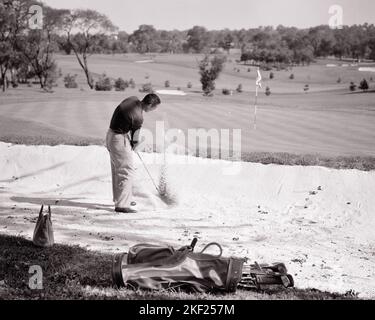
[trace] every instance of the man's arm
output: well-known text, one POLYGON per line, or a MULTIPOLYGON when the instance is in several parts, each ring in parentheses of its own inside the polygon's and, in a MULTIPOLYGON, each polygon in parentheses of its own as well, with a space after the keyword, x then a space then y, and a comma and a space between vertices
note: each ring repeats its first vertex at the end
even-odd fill
POLYGON ((135 149, 139 142, 139 138, 141 126, 140 128, 134 131, 132 130, 130 133, 130 142, 133 150, 134 149, 135 149))
POLYGON ((141 129, 143 124, 143 118, 142 113, 134 113, 132 117, 132 128, 130 132, 131 144, 133 149, 136 147, 139 142, 139 138, 141 129))

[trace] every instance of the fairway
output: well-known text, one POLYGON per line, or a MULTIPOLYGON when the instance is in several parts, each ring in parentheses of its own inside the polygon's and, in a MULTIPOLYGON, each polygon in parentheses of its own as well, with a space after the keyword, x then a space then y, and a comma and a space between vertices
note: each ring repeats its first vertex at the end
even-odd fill
MULTIPOLYGON (((177 128, 187 133, 187 129, 242 129, 242 151, 246 153, 251 152, 281 152, 297 154, 317 154, 331 156, 375 156, 375 115, 374 92, 349 92, 348 85, 351 80, 358 81, 371 73, 358 71, 358 67, 347 67, 327 68, 325 60, 308 67, 297 67, 290 71, 275 71, 275 80, 267 80, 269 72, 263 72, 264 83, 260 95, 256 131, 254 127, 254 112, 255 68, 235 64, 235 57, 230 58, 222 75, 217 82, 215 96, 211 98, 203 97, 200 91, 199 77, 196 65, 202 55, 160 55, 156 56, 126 55, 99 55, 91 57, 89 62, 92 70, 95 74, 105 73, 114 78, 134 79, 137 85, 136 89, 128 89, 124 92, 96 92, 88 89, 81 71, 73 56, 58 56, 57 60, 63 74, 78 74, 79 89, 65 89, 61 78, 53 93, 41 93, 36 85, 32 88, 23 87, 11 90, 1 95, 0 106, 0 116, 4 119, 15 119, 22 120, 24 132, 26 126, 45 126, 64 136, 68 134, 85 138, 104 139, 114 108, 125 98, 132 95, 143 96, 137 89, 144 83, 151 82, 156 90, 164 89, 164 81, 169 80, 171 84, 170 90, 178 88, 186 92, 186 96, 161 95, 163 104, 158 111, 145 117, 145 128, 155 131, 155 121, 165 121, 168 129, 177 128), (240 82, 243 86, 244 92, 226 96, 221 93, 221 89, 226 88, 234 90, 240 82), (272 93, 268 98, 264 93, 265 86, 270 86, 272 93), (304 83, 309 83, 311 90, 307 93, 303 92, 304 83), (192 89, 185 88, 188 82, 194 84, 192 89), (292 72, 295 76, 295 81, 288 78, 292 72), (342 78, 342 83, 336 83, 337 76, 342 78), (136 63, 147 59, 155 62, 136 63), (234 66, 238 66, 240 72, 233 71, 234 66)), ((3 127, 0 131, 1 138, 8 136, 3 127)))

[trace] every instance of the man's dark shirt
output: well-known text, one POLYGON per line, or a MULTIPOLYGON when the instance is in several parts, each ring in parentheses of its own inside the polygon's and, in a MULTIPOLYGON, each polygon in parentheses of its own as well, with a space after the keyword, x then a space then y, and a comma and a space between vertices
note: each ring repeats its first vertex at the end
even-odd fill
POLYGON ((132 141, 136 140, 137 142, 138 138, 134 139, 134 134, 142 127, 143 123, 143 110, 141 105, 141 101, 136 97, 129 97, 122 102, 115 110, 111 120, 110 129, 119 134, 126 134, 130 132, 132 141))

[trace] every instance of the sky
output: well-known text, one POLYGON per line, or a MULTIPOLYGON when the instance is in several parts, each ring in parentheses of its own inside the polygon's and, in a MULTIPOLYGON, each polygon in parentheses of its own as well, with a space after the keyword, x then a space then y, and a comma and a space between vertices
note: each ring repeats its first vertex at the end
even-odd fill
POLYGON ((254 28, 261 26, 277 25, 292 26, 303 28, 329 23, 330 18, 329 9, 332 5, 340 5, 343 10, 343 25, 349 25, 365 23, 375 23, 375 0, 41 0, 46 4, 55 8, 87 8, 94 9, 107 15, 117 27, 129 33, 133 32, 142 24, 152 24, 156 29, 169 30, 186 30, 196 25, 205 26, 208 30, 254 28))

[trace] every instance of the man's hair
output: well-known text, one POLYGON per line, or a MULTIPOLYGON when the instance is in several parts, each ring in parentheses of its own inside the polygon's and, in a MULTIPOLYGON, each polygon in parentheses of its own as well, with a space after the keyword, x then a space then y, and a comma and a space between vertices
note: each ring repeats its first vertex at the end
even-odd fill
POLYGON ((161 102, 160 98, 155 94, 149 94, 144 97, 143 102, 144 103, 148 105, 159 105, 161 102))

